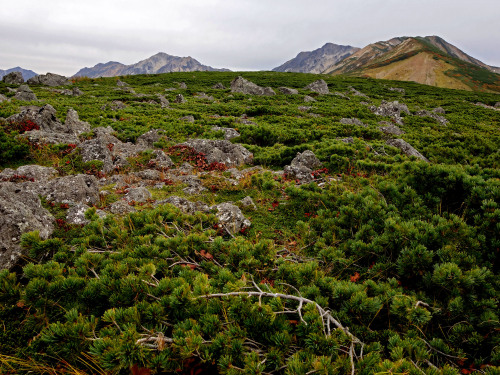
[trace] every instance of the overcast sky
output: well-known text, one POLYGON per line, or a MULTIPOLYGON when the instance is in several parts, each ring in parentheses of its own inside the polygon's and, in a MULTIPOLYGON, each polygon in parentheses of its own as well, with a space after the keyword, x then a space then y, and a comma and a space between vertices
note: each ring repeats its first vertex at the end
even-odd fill
POLYGON ((296 56, 301 51, 309 51, 320 47, 327 42, 362 47, 374 42, 398 36, 415 36, 438 35, 470 55, 490 65, 500 66, 500 0, 215 0, 82 0, 78 2, 71 0, 4 0, 0 6, 0 69, 8 69, 17 66, 40 73, 52 72, 71 76, 81 68, 111 61, 132 64, 159 52, 180 56, 190 56, 207 65, 234 70, 269 70, 296 56))

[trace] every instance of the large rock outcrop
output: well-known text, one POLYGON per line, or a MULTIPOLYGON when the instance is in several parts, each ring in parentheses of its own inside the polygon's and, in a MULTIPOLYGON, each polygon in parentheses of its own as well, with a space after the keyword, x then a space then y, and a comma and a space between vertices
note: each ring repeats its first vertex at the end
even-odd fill
POLYGON ((271 96, 276 94, 272 88, 268 87, 263 87, 259 86, 254 83, 247 80, 240 76, 236 77, 231 83, 231 92, 236 93, 240 93, 253 95, 266 96, 271 96))
POLYGON ((27 83, 30 85, 42 85, 54 87, 55 86, 62 86, 71 84, 71 81, 67 78, 61 75, 56 74, 52 73, 48 73, 44 75, 38 75, 29 79, 28 79, 27 83))
POLYGON ((13 72, 12 72, 6 75, 2 78, 2 81, 7 84, 19 85, 24 83, 24 79, 21 72, 17 71, 13 72))
POLYGON ((0 184, 0 269, 11 269, 18 264, 22 257, 26 256, 25 252, 20 246, 20 239, 22 234, 32 231, 38 231, 41 239, 46 239, 51 235, 54 229, 54 219, 47 210, 42 207, 38 195, 18 188, 17 184, 9 182, 4 182, 0 184))

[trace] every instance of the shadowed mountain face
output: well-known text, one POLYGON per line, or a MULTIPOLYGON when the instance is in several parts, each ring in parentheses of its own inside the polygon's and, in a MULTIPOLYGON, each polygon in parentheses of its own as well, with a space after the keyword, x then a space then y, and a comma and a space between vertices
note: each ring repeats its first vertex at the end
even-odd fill
POLYGON ((1 70, 0 68, 0 79, 1 79, 6 75, 12 72, 18 71, 21 72, 23 77, 25 81, 37 75, 39 75, 38 74, 30 70, 24 69, 20 67, 16 67, 14 68, 9 69, 5 70, 1 70))
POLYGON ((217 69, 202 64, 191 57, 181 57, 169 55, 161 52, 137 63, 130 65, 125 65, 118 62, 109 62, 104 64, 100 63, 90 68, 84 68, 77 72, 74 76, 85 76, 90 78, 105 77, 110 77, 124 75, 149 74, 155 74, 173 72, 206 71, 227 71, 227 69, 217 69))
POLYGON ((331 74, 346 74, 376 78, 410 81, 441 87, 469 90, 500 91, 500 75, 496 74, 500 69, 488 65, 466 54, 455 46, 436 36, 429 36, 425 37, 402 37, 370 44, 335 65, 328 68, 322 73, 331 74))
POLYGON ((324 46, 313 51, 301 52, 294 58, 288 61, 280 66, 273 69, 273 71, 284 72, 321 73, 330 67, 343 60, 360 49, 356 47, 339 45, 331 43, 326 43, 324 46))

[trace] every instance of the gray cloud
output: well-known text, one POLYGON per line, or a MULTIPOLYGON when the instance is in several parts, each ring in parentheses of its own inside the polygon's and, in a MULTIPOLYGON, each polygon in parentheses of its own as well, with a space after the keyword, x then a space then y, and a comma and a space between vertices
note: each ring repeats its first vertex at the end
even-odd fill
POLYGON ((112 60, 131 64, 161 51, 178 56, 191 56, 208 65, 236 70, 257 70, 272 69, 304 50, 313 50, 328 42, 362 47, 370 43, 398 36, 439 35, 465 52, 489 64, 500 66, 500 50, 497 45, 500 32, 500 4, 495 0, 476 0, 472 6, 469 1, 435 0, 353 0, 349 1, 299 0, 192 0, 185 2, 178 0, 144 0, 140 2, 128 0, 89 0, 80 3, 64 0, 47 0, 43 2, 28 0, 3 3, 0 18, 0 69, 6 69, 17 65, 42 73, 49 71, 71 75, 81 68, 112 60))

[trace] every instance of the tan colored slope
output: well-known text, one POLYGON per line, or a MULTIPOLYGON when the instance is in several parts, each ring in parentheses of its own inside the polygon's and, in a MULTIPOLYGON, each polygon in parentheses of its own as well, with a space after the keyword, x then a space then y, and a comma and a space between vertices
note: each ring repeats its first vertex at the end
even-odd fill
POLYGON ((461 81, 455 78, 446 76, 444 72, 455 69, 453 66, 441 60, 436 60, 432 54, 425 52, 421 52, 416 55, 408 58, 404 60, 398 61, 388 65, 376 68, 369 68, 362 71, 362 74, 373 78, 406 81, 413 81, 418 83, 441 87, 466 90, 471 90, 471 88, 461 81))

